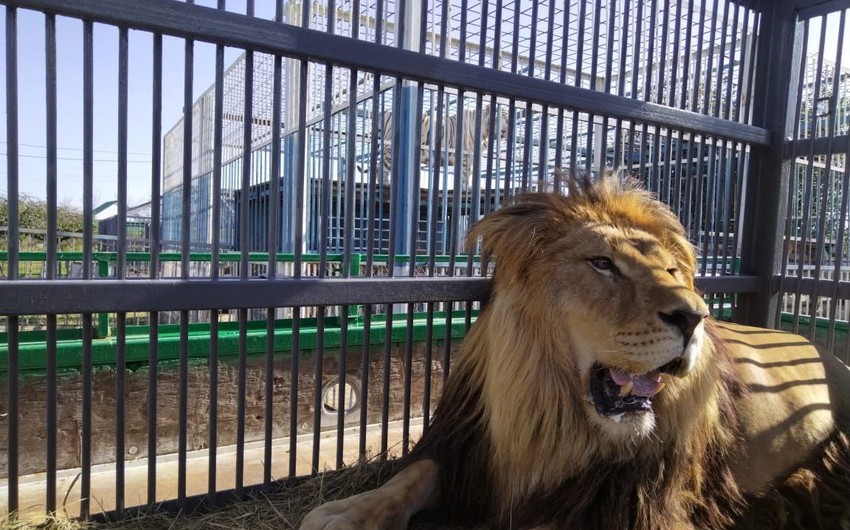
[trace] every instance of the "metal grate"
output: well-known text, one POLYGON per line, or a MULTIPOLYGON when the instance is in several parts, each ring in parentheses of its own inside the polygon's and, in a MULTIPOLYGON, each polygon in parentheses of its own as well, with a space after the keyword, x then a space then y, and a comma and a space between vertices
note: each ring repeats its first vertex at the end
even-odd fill
POLYGON ((785 219, 781 274, 779 281, 781 300, 776 309, 775 324, 820 341, 846 362, 850 359, 850 346, 847 323, 850 318, 847 284, 850 279, 850 246, 847 241, 848 181, 847 163, 850 158, 850 50, 848 46, 847 24, 850 8, 825 13, 813 12, 801 20, 798 35, 801 49, 794 65, 791 86, 794 96, 784 150, 784 169, 788 184, 785 200, 785 219))
MULTIPOLYGON (((759 321, 775 292, 768 286, 778 270, 758 245, 776 246, 772 236, 754 240, 751 230, 766 208, 780 224, 770 169, 808 152, 808 170, 784 176, 794 190, 840 179, 822 160, 846 160, 847 129, 836 112, 840 82, 842 58, 830 70, 818 61, 796 92, 801 110, 794 139, 780 147, 770 91, 784 79, 771 51, 792 33, 798 13, 790 4, 693 0, 639 2, 635 0, 394 0, 260 3, 96 0, 5 0, 7 224, 2 239, 0 318, 7 426, 0 437, 7 510, 35 508, 53 514, 68 488, 80 504, 65 510, 83 516, 171 499, 179 510, 243 495, 249 488, 334 467, 376 451, 406 452, 418 428, 425 428, 459 342, 476 317, 491 267, 462 243, 468 226, 518 193, 562 184, 552 171, 557 167, 594 173, 615 165, 639 178, 680 216, 700 257, 698 282, 717 316, 759 321), (47 210, 57 212, 62 140, 57 126, 70 104, 60 97, 68 83, 56 62, 65 38, 81 42, 80 185, 85 229, 67 252, 53 220, 35 244, 20 219, 17 196, 28 171, 21 150, 34 130, 42 135, 47 210), (117 228, 106 249, 92 228, 98 186, 95 138, 115 135, 114 173, 106 180, 117 196, 117 228), (25 53, 44 49, 44 99, 34 101, 20 81, 25 53), (143 181, 150 210, 145 234, 129 231, 130 187, 143 181), (151 150, 141 177, 132 158, 140 129, 151 150), (102 50, 115 51, 115 78, 99 75, 102 50), (115 96, 111 121, 101 121, 103 85, 115 96), (151 56, 141 76, 148 89, 139 97, 137 61, 151 56), (32 106, 42 110, 44 127, 28 125, 32 106), (27 476, 44 471, 44 483, 27 476)), ((808 209, 789 195, 788 236, 824 242, 827 213, 848 208, 837 183, 826 193, 801 195, 820 209, 808 209)), ((827 288, 844 301, 843 283, 808 280, 788 266, 780 285, 798 307, 814 307, 827 288)), ((804 32, 821 13, 808 5, 800 10, 804 32)), ((847 316, 831 304, 833 323, 847 316)), ((793 310, 795 330, 807 312, 793 310)))

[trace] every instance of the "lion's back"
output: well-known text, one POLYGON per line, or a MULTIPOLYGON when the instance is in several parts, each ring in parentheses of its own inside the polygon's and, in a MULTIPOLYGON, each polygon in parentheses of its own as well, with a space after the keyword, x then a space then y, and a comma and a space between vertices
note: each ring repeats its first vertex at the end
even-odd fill
POLYGON ((823 351, 801 336, 777 330, 757 328, 718 321, 715 330, 730 355, 738 377, 745 389, 738 405, 744 445, 733 462, 733 471, 740 486, 747 492, 758 493, 768 484, 798 467, 839 428, 850 433, 850 369, 833 355, 823 351))

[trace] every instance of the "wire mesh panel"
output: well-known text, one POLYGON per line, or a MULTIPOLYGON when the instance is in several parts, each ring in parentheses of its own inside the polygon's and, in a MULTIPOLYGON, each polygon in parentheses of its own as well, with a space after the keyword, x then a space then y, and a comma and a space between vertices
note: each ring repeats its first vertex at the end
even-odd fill
POLYGON ((847 231, 848 187, 847 168, 850 126, 850 51, 848 47, 847 24, 850 8, 826 13, 814 13, 802 20, 798 29, 802 50, 791 83, 795 95, 793 119, 785 149, 788 180, 781 276, 781 301, 776 314, 776 325, 817 340, 846 361, 850 358, 850 342, 847 338, 847 323, 850 318, 844 286, 849 279, 847 231))
MULTIPOLYGON (((758 279, 741 273, 741 237, 750 168, 758 149, 771 144, 768 131, 755 125, 752 97, 763 15, 746 3, 527 0, 206 2, 94 0, 18 0, 5 7, 7 210, 1 233, 0 371, 6 384, 0 465, 7 486, 6 509, 81 514, 172 500, 179 510, 245 493, 251 487, 341 466, 373 454, 403 455, 428 423, 459 344, 479 312, 494 264, 483 261, 465 235, 470 225, 522 192, 564 188, 560 169, 597 176, 611 166, 641 181, 680 216, 699 255, 699 283, 717 316, 730 317, 741 293, 755 293, 758 279), (32 168, 18 149, 41 145, 47 226, 26 227, 18 198, 32 168), (58 191, 67 180, 78 189, 83 228, 78 238, 57 229, 58 191), (36 99, 21 88, 20 75, 36 77, 44 92, 36 99), (115 214, 111 218, 95 203, 114 196, 115 214), (67 47, 80 53, 58 62, 67 47), (28 121, 34 107, 43 117, 28 121)), ((816 92, 809 118, 812 135, 797 137, 796 150, 847 136, 822 122, 823 94, 816 92)), ((801 191, 838 178, 817 160, 799 178, 801 191)), ((819 204, 819 217, 843 203, 840 186, 800 199, 819 204)), ((806 219, 794 225, 801 239, 816 234, 804 227, 829 225, 806 219)))

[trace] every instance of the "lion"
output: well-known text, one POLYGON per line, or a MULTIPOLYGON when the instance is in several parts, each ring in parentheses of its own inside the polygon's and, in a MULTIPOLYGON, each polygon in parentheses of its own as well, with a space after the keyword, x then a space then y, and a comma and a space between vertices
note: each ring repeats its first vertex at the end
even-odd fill
POLYGON ((302 529, 403 529, 420 510, 439 510, 456 523, 485 523, 492 528, 599 529, 850 528, 850 368, 797 335, 714 320, 694 284, 696 259, 684 229, 670 209, 636 184, 609 173, 595 182, 586 176, 570 177, 568 193, 531 192, 481 219, 469 232, 468 243, 482 239, 482 254, 495 257, 491 294, 463 344, 431 423, 397 475, 378 489, 317 507, 304 519, 302 529))

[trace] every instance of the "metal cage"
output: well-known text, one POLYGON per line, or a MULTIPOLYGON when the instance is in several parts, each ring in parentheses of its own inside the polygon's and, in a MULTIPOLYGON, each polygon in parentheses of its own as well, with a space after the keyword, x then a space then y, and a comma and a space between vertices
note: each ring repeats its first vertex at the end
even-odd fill
POLYGON ((103 510, 120 516, 128 507, 162 502, 181 510, 242 496, 249 490, 388 451, 403 454, 428 422, 455 349, 481 308, 492 266, 463 243, 467 227, 520 192, 561 185, 555 167, 595 174, 614 166, 641 180, 679 215, 699 256, 698 284, 716 317, 805 333, 848 360, 850 307, 847 162, 850 155, 850 38, 845 34, 848 0, 386 0, 252 1, 5 0, 6 219, 0 219, 0 411, 0 490, 5 489, 5 510, 53 514, 70 497, 65 512, 87 518, 103 510), (82 232, 74 235, 57 229, 58 191, 65 180, 81 188, 82 232), (26 226, 21 216, 21 188, 36 179, 44 192, 48 223, 41 230, 26 226), (112 235, 94 233, 95 197, 102 188, 115 194, 112 235), (129 188, 144 185, 144 217, 132 217, 129 188), (106 171, 100 144, 115 145, 106 171), (142 144, 145 160, 132 159, 142 144))

